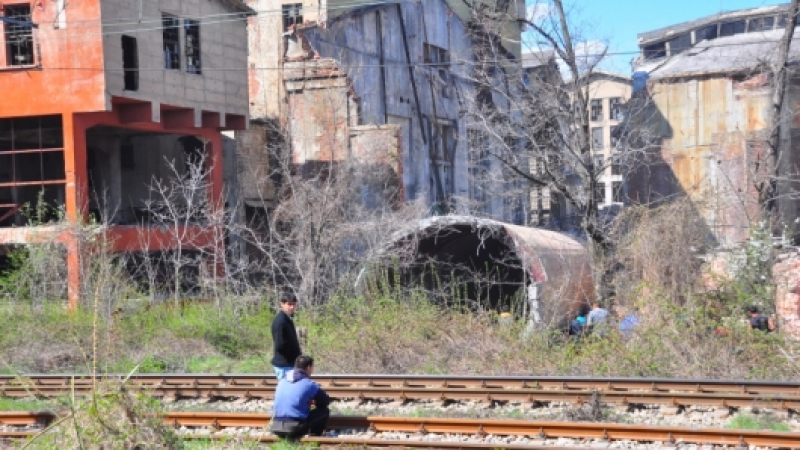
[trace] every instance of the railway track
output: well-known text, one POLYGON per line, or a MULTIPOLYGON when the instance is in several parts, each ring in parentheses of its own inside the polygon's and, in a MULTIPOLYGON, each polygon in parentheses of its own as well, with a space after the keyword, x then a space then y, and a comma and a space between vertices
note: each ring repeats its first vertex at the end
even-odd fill
MULTIPOLYGON (((765 407, 786 410, 800 411, 800 383, 784 382, 648 379, 608 378, 602 379, 551 377, 471 377, 449 376, 337 375, 315 375, 314 379, 335 399, 363 401, 372 400, 461 402, 465 401, 527 403, 531 404, 555 402, 587 403, 597 395, 602 403, 683 406, 742 407, 765 407)), ((129 384, 149 391, 155 396, 174 398, 231 398, 272 399, 277 382, 274 377, 261 375, 139 375, 129 378, 129 384)), ((59 397, 71 392, 89 392, 96 381, 87 376, 53 375, 32 375, 24 377, 0 376, 0 397, 59 397)), ((120 376, 104 376, 105 380, 121 380, 120 376)))
MULTIPOLYGON (((323 445, 357 445, 373 447, 481 448, 554 448, 553 444, 544 443, 547 439, 568 438, 583 443, 590 440, 603 443, 622 441, 638 443, 658 443, 670 445, 681 443, 745 447, 754 446, 765 448, 800 448, 800 433, 720 429, 710 429, 594 423, 474 419, 458 419, 336 416, 331 418, 328 429, 334 431, 347 431, 339 437, 304 438, 304 441, 317 442, 323 445)), ((264 414, 198 413, 173 412, 166 415, 164 420, 182 431, 182 436, 187 439, 231 439, 254 440, 268 442, 277 439, 265 431, 271 418, 264 414)), ((6 429, 10 426, 20 426, 20 432, 4 431, 3 438, 23 438, 33 436, 56 417, 50 413, 1 413, 0 424, 6 429), (38 426, 40 430, 31 430, 30 426, 38 426)))

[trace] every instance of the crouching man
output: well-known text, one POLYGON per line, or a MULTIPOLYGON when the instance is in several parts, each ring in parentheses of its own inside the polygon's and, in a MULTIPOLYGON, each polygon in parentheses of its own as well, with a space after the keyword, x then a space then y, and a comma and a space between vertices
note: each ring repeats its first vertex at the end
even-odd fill
POLYGON ((302 355, 295 359, 294 369, 287 372, 284 378, 279 381, 275 395, 272 426, 271 431, 276 435, 283 438, 297 439, 306 434, 314 436, 321 436, 326 426, 329 416, 329 407, 330 399, 323 389, 309 378, 313 372, 313 357, 302 355), (312 400, 315 408, 311 409, 312 400))

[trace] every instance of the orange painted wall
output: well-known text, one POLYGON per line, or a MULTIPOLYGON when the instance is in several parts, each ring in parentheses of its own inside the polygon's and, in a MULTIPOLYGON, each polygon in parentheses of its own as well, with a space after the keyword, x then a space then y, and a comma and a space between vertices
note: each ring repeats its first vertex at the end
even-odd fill
MULTIPOLYGON (((100 17, 100 0, 69 0, 65 9, 66 19, 66 29, 56 29, 57 2, 49 0, 35 0, 30 2, 33 22, 39 24, 39 29, 35 31, 40 52, 42 69, 10 69, 3 63, 0 72, 0 89, 3 93, 3 99, 0 103, 0 117, 14 117, 71 112, 101 111, 106 109, 102 45, 102 30, 100 17)), ((0 6, 28 3, 20 0, 0 0, 0 6)))

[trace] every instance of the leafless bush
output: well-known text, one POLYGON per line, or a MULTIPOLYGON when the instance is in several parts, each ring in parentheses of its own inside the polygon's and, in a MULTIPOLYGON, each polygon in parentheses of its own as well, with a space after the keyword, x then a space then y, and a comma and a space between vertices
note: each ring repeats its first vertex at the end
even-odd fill
POLYGON ((708 244, 708 230, 696 211, 696 206, 688 200, 679 200, 654 209, 646 207, 628 207, 616 223, 618 244, 605 261, 607 275, 613 282, 617 300, 629 303, 642 295, 641 289, 655 289, 667 297, 677 300, 696 291, 700 280, 700 269, 703 263, 702 255, 708 244))

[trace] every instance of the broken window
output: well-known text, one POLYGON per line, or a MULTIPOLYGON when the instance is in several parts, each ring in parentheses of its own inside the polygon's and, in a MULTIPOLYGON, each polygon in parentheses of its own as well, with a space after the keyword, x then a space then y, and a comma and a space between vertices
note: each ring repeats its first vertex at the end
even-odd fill
POLYGON ((669 41, 670 47, 670 55, 676 55, 690 48, 692 44, 691 37, 691 33, 687 33, 680 35, 669 41))
POLYGON ((612 126, 610 130, 610 139, 611 147, 613 148, 617 148, 619 144, 620 140, 621 129, 621 125, 615 125, 617 126, 612 126))
POLYGON ((57 218, 59 207, 64 204, 65 168, 62 120, 60 115, 10 119, 0 119, 0 226, 25 225, 31 221, 42 222, 57 218), (27 206, 32 214, 24 211, 27 206))
POLYGON ((180 60, 181 56, 180 45, 180 19, 166 14, 162 16, 163 38, 164 68, 172 70, 180 70, 180 60))
POLYGON ((450 62, 450 58, 449 51, 445 49, 428 43, 423 43, 423 59, 425 63, 436 65, 437 67, 441 67, 445 66, 449 68, 450 62))
POLYGON ((762 17, 750 19, 748 26, 748 32, 755 32, 772 30, 775 22, 775 16, 768 16, 766 17, 762 17))
POLYGON ((609 99, 609 119, 611 120, 620 121, 622 117, 622 108, 623 102, 621 97, 614 97, 609 99))
POLYGON ((701 28, 695 31, 695 44, 704 40, 712 40, 718 38, 718 24, 715 23, 701 28))
POLYGON ((287 31, 291 27, 295 25, 303 24, 302 8, 302 4, 285 4, 282 6, 283 26, 284 31, 287 31))
POLYGON ((603 108, 602 99, 592 99, 590 103, 590 121, 602 121, 603 113, 603 108))
POLYGON ((123 35, 121 38, 123 62, 124 80, 124 89, 127 90, 134 91, 138 90, 139 84, 139 74, 138 51, 137 38, 123 35))
MULTIPOLYGON (((25 66, 34 64, 34 51, 32 26, 8 22, 4 24, 4 34, 6 45, 6 64, 9 66, 25 66)), ((22 22, 31 22, 31 9, 29 4, 22 4, 20 5, 4 5, 4 17, 22 22)))
POLYGON ((186 62, 187 62, 186 69, 187 72, 193 74, 201 74, 201 58, 200 35, 200 22, 196 20, 184 19, 185 40, 186 62))
POLYGON ((653 59, 662 58, 666 56, 666 42, 661 42, 647 46, 645 46, 643 50, 645 59, 653 59))
POLYGON ((719 36, 722 37, 732 36, 738 34, 744 33, 746 28, 746 20, 743 19, 735 21, 723 23, 721 24, 720 29, 719 36))
POLYGON ((601 127, 593 127, 591 130, 591 148, 596 149, 602 149, 604 146, 603 131, 605 130, 601 127))

